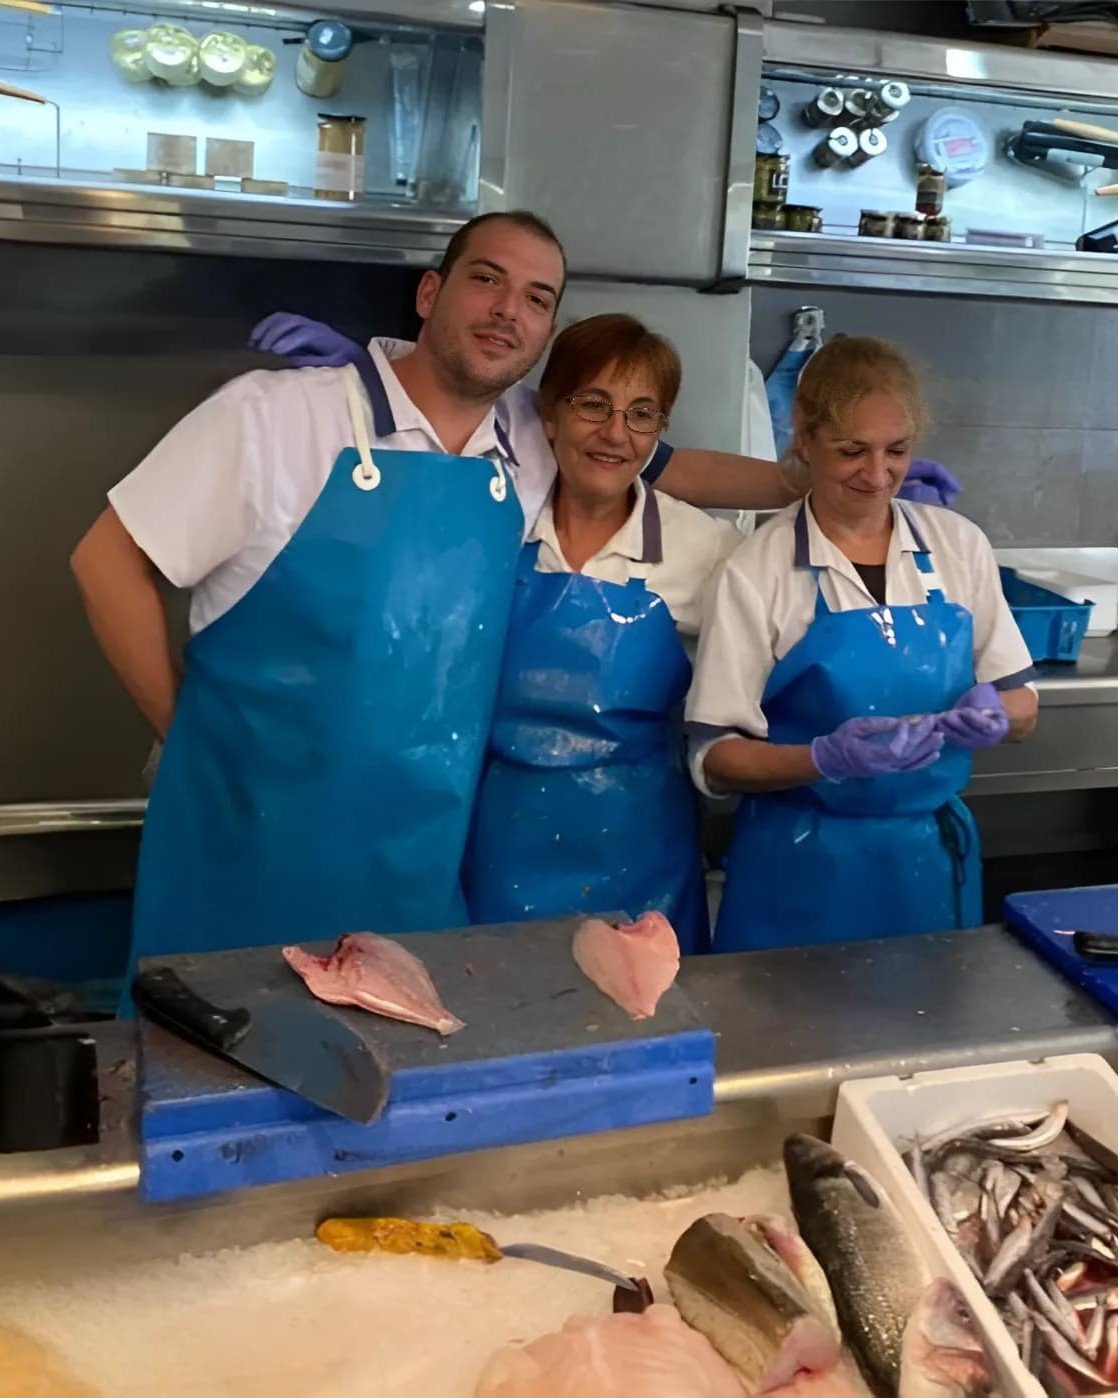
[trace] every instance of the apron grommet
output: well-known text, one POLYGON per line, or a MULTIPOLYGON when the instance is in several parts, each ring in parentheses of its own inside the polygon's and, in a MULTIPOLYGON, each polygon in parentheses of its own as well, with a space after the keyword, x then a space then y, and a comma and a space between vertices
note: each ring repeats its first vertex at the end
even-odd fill
POLYGON ((504 501, 507 496, 507 483, 503 474, 498 476, 494 476, 489 483, 489 491, 493 499, 499 503, 504 501))
POLYGON ((353 468, 352 479, 354 483, 360 490, 367 491, 375 490, 381 483, 381 473, 375 465, 371 465, 371 471, 367 474, 364 467, 360 462, 353 468))

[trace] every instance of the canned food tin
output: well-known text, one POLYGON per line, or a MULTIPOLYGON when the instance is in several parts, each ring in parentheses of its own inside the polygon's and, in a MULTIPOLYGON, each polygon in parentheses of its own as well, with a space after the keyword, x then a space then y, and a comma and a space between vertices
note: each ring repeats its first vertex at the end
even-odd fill
POLYGON ((946 175, 930 164, 921 164, 918 168, 917 176, 916 209, 927 215, 937 215, 942 212, 946 191, 946 175))
POLYGON ((894 215, 889 212, 873 210, 862 210, 859 222, 859 236, 889 237, 893 234, 894 215))
POLYGON ((810 102, 804 104, 801 110, 801 116, 805 123, 812 127, 818 127, 838 118, 844 113, 844 101, 842 93, 835 87, 825 87, 820 90, 810 102))
POLYGON ((907 83, 897 80, 885 81, 878 89, 869 92, 869 99, 866 106, 866 117, 878 125, 883 125, 894 120, 911 99, 911 94, 907 83))
POLYGON ((951 221, 948 216, 941 214, 928 216, 925 223, 924 234, 925 240, 946 243, 951 242, 951 221))
POLYGON ((822 209, 815 206, 808 206, 787 204, 784 209, 785 219, 785 227, 790 231, 814 233, 822 231, 822 209))
POLYGON ((757 202, 752 205, 752 227, 761 230, 781 230, 785 228, 785 206, 781 204, 757 202))
POLYGON ((894 217, 894 223, 893 236, 899 239, 908 240, 923 240, 925 232, 925 215, 918 213, 897 213, 894 217))
POLYGON ((786 197, 790 159, 787 154, 757 154, 756 162, 755 200, 760 203, 784 204, 786 197))
POLYGON ((824 169, 829 168, 849 159, 858 150, 858 142, 854 132, 849 127, 841 126, 833 129, 813 150, 813 157, 817 165, 824 169))
POLYGON ((849 165, 856 167, 863 165, 872 159, 884 153, 887 147, 887 139, 883 132, 876 128, 868 128, 861 131, 858 136, 858 150, 849 158, 849 165))
POLYGON ((763 122, 770 122, 778 115, 781 107, 779 96, 773 89, 766 87, 761 87, 758 102, 758 121, 763 122))

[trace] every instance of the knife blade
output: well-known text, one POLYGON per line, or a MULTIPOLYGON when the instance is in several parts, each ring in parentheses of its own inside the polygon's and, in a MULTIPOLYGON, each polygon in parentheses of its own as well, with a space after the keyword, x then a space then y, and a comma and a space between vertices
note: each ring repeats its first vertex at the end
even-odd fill
POLYGON ((639 1290, 633 1279, 616 1269, 600 1262, 539 1244, 523 1243, 506 1245, 497 1243, 503 1256, 523 1259, 567 1270, 589 1276, 629 1290, 639 1290))
POLYGON ((382 1113, 389 1094, 390 1071, 383 1055, 320 1002, 274 998, 267 993, 244 992, 244 1004, 225 1010, 199 995, 171 966, 146 966, 135 978, 131 992, 137 1005, 148 1018, 173 1033, 331 1111, 356 1122, 371 1123, 382 1113))

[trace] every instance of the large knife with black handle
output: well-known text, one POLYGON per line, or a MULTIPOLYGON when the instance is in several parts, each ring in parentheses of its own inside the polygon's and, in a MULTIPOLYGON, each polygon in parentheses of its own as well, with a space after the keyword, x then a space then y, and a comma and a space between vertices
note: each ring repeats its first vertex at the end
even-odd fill
POLYGON ((382 1113, 389 1094, 390 1071, 383 1055, 321 1002, 244 991, 242 1004, 232 1008, 219 1007, 200 995, 170 966, 148 966, 136 976, 132 988, 134 1002, 145 1016, 168 1031, 234 1063, 326 1109, 357 1122, 370 1123, 382 1113))

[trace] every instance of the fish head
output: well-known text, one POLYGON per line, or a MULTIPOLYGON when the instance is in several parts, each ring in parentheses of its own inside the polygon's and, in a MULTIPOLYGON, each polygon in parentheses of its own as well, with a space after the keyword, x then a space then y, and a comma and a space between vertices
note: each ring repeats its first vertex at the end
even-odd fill
POLYGON ((818 1186, 825 1181, 843 1182, 855 1191, 865 1205, 876 1209, 882 1206, 882 1197, 877 1185, 863 1169, 827 1143, 805 1133, 795 1133, 786 1139, 783 1147, 785 1170, 792 1191, 818 1186))
POLYGON ((906 1327, 902 1352, 900 1394, 905 1398, 979 1398, 991 1392, 994 1382, 990 1364, 969 1309, 960 1291, 949 1279, 941 1277, 932 1281, 924 1291, 906 1327))

